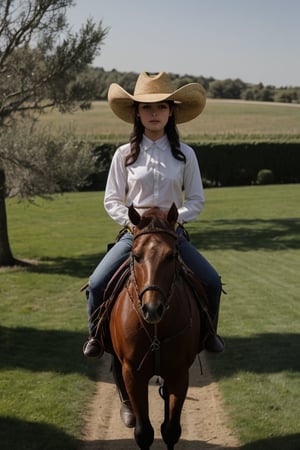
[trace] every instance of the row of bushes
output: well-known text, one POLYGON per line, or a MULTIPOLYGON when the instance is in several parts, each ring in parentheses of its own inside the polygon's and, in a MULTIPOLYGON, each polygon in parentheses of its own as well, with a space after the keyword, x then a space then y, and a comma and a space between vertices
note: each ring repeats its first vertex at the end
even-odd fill
POLYGON ((192 145, 196 152, 204 181, 207 185, 222 186, 232 186, 271 183, 295 183, 300 181, 300 143, 281 143, 259 142, 261 143, 223 144, 192 145))
MULTIPOLYGON (((300 180, 300 143, 261 143, 231 143, 217 144, 213 143, 209 144, 190 144, 195 150, 199 163, 205 187, 214 186, 232 186, 274 183, 298 183, 300 180)), ((96 171, 89 177, 88 184, 88 188, 94 190, 102 190, 105 186, 107 174, 112 156, 115 150, 115 145, 102 143, 101 145, 97 145, 94 151, 96 156, 96 171)))

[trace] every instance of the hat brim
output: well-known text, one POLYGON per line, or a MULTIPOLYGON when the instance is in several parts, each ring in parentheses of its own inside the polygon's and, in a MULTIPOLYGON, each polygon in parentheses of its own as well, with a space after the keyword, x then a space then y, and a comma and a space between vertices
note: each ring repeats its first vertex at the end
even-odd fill
POLYGON ((134 107, 135 102, 146 103, 152 103, 164 101, 174 101, 175 109, 174 113, 175 117, 175 121, 177 124, 186 122, 191 120, 198 116, 204 109, 206 102, 206 96, 205 91, 199 83, 190 83, 176 90, 172 93, 162 94, 164 93, 145 94, 131 95, 119 85, 113 82, 110 86, 108 93, 108 101, 113 112, 122 120, 129 123, 134 123, 134 107))

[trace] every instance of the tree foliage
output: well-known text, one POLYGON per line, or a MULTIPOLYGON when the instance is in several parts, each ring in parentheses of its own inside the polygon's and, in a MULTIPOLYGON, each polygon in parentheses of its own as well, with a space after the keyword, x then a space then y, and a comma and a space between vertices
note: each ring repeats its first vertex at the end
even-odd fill
POLYGON ((101 45, 108 31, 102 24, 101 20, 97 25, 89 18, 78 32, 73 32, 66 19, 66 10, 73 5, 73 0, 0 0, 0 181, 0 265, 13 265, 15 260, 11 252, 8 237, 5 201, 6 195, 18 195, 22 197, 47 194, 63 190, 73 189, 80 184, 92 158, 86 145, 76 142, 69 136, 61 136, 55 139, 44 133, 36 133, 33 126, 38 114, 46 108, 57 107, 62 112, 71 111, 79 105, 86 108, 90 96, 91 84, 80 82, 80 74, 84 73, 95 57, 99 54, 101 45))
MULTIPOLYGON (((169 74, 175 88, 177 89, 186 84, 195 82, 200 84, 206 89, 208 98, 223 99, 239 99, 244 100, 293 103, 300 103, 300 87, 283 87, 277 88, 274 86, 266 86, 262 83, 254 84, 244 82, 240 79, 233 79, 217 80, 212 77, 207 78, 203 76, 187 75, 182 75, 170 73, 169 74)), ((78 79, 78 84, 84 85, 88 81, 93 84, 93 89, 90 89, 90 94, 89 101, 100 100, 107 100, 107 93, 110 83, 115 82, 121 84, 124 89, 132 93, 138 76, 136 72, 119 72, 115 69, 108 71, 98 67, 88 67, 78 79)))
POLYGON ((37 195, 48 195, 60 192, 73 191, 81 188, 86 182, 88 176, 93 171, 96 159, 93 154, 92 144, 78 139, 72 131, 63 132, 58 135, 54 135, 49 128, 38 128, 27 126, 12 126, 0 139, 0 155, 6 179, 6 195, 10 197, 15 196, 22 198, 32 198, 37 195))
POLYGON ((13 119, 20 117, 20 113, 36 112, 46 107, 57 106, 62 111, 70 110, 79 101, 85 101, 89 94, 88 89, 77 89, 77 77, 87 66, 99 52, 99 47, 107 32, 102 26, 101 21, 97 26, 92 20, 88 20, 78 33, 73 33, 66 21, 66 8, 73 4, 72 0, 27 0, 20 2, 16 0, 5 0, 0 2, 0 126, 10 124, 13 119))

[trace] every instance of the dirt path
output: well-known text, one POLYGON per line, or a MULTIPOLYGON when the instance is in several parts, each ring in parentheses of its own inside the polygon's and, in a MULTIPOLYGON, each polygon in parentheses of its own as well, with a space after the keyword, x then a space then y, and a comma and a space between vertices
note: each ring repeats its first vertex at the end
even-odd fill
MULTIPOLYGON (((197 358, 190 371, 190 386, 182 414, 182 436, 175 450, 231 450, 239 448, 238 441, 228 427, 226 415, 224 411, 220 394, 217 386, 211 379, 205 358, 201 356, 204 374, 202 376, 197 358)), ((115 388, 109 368, 110 362, 109 356, 105 355, 101 360, 100 373, 100 380, 97 384, 94 400, 88 413, 82 450, 137 450, 133 435, 133 430, 125 427, 121 421, 119 413, 120 405, 119 398, 115 388)), ((155 431, 155 440, 150 450, 167 450, 160 436, 160 424, 163 419, 163 402, 159 395, 156 381, 153 377, 150 383, 149 391, 150 401, 150 413, 152 425, 155 431)))

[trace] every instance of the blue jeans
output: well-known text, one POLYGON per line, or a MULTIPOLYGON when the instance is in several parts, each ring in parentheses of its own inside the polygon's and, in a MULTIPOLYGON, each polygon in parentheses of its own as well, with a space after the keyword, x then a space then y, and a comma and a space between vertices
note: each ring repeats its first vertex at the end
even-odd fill
MULTIPOLYGON (((93 336, 96 329, 96 324, 92 319, 92 315, 102 302, 103 295, 107 284, 121 264, 129 257, 132 249, 133 237, 131 233, 125 233, 121 238, 107 253, 100 262, 92 274, 89 280, 89 285, 87 289, 89 328, 90 335, 93 336)), ((178 235, 178 251, 186 265, 200 278, 205 288, 209 302, 210 313, 213 320, 217 322, 221 294, 222 288, 220 276, 210 264, 198 251, 183 235, 178 235)))

